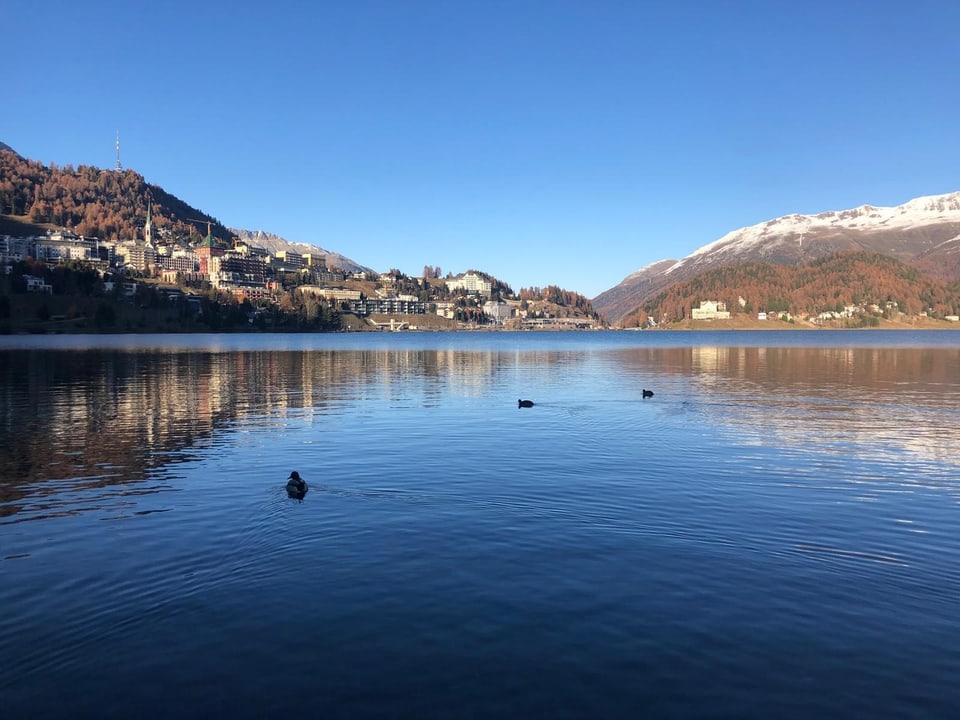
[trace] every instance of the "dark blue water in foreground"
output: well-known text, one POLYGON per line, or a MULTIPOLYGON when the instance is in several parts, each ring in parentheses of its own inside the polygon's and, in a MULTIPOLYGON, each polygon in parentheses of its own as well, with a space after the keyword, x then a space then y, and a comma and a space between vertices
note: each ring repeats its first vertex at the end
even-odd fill
POLYGON ((478 334, 0 338, 0 716, 4 718, 637 718, 955 717, 960 703, 960 333, 870 332, 478 334), (283 483, 296 468, 311 485, 303 503, 287 498, 283 483), (517 398, 531 398, 537 406, 519 411, 517 398))

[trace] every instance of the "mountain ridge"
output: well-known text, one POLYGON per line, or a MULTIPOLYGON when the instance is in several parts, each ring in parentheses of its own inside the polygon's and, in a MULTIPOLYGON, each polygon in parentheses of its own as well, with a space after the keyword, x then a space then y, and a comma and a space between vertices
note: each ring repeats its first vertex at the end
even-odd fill
POLYGON ((328 250, 313 244, 288 240, 278 235, 262 230, 251 230, 229 227, 228 230, 241 240, 251 245, 262 248, 273 254, 283 250, 307 254, 325 255, 328 267, 336 267, 348 272, 375 272, 370 268, 365 266, 338 252, 328 250))
POLYGON ((747 262, 760 261, 786 265, 798 265, 832 253, 844 251, 861 251, 882 254, 910 264, 927 274, 951 282, 960 280, 960 191, 945 194, 922 196, 893 207, 863 205, 849 210, 829 211, 811 215, 793 213, 728 232, 719 239, 698 248, 680 260, 663 260, 635 271, 614 287, 593 298, 594 307, 612 323, 616 323, 673 283, 684 281, 711 269, 747 262))
POLYGON ((927 314, 931 317, 942 318, 955 315, 960 306, 960 283, 948 283, 923 273, 915 267, 890 256, 862 251, 841 251, 794 266, 755 261, 714 268, 685 281, 674 283, 640 306, 635 312, 622 320, 624 326, 643 327, 650 317, 659 325, 695 318, 692 310, 705 300, 721 303, 732 315, 766 313, 801 318, 820 318, 821 313, 855 320, 855 324, 883 313, 885 317, 902 313, 915 317, 927 314))

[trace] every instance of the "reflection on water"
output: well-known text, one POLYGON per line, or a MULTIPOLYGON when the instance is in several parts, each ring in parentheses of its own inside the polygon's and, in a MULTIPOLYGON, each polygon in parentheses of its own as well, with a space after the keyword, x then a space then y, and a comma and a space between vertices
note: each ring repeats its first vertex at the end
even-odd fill
POLYGON ((765 346, 755 335, 583 334, 556 336, 500 334, 383 337, 121 338, 84 349, 77 339, 0 351, 0 701, 5 717, 553 717, 946 717, 955 711, 960 659, 960 532, 960 462, 956 457, 960 344, 943 339, 878 347, 874 336, 774 334, 779 346, 765 346), (285 483, 296 469, 310 492, 291 497, 285 483))
POLYGON ((951 348, 742 347, 689 347, 681 348, 632 348, 615 354, 624 371, 639 378, 654 373, 669 378, 671 390, 684 398, 680 410, 700 414, 714 427, 735 431, 741 441, 811 443, 824 450, 854 451, 853 443, 867 443, 873 453, 910 451, 936 462, 956 462, 956 424, 960 419, 960 403, 956 394, 956 382, 960 375, 960 350, 951 348))
POLYGON ((253 427, 277 424, 306 409, 317 418, 374 397, 393 404, 411 402, 423 407, 436 406, 446 394, 472 393, 489 381, 495 364, 495 354, 447 351, 187 352, 23 351, 0 353, 0 394, 5 410, 0 428, 0 517, 23 512, 23 499, 32 498, 36 517, 46 517, 52 509, 42 501, 45 496, 69 497, 71 493, 111 486, 125 486, 117 494, 155 491, 159 486, 141 486, 150 469, 195 458, 216 432, 238 425, 253 427))
POLYGON ((162 491, 164 482, 145 482, 151 469, 196 458, 218 431, 279 425, 291 416, 305 416, 317 423, 374 399, 393 407, 435 408, 452 397, 482 397, 503 381, 498 375, 531 371, 547 378, 578 377, 593 366, 610 368, 598 390, 616 385, 615 394, 594 394, 594 400, 634 400, 645 385, 658 386, 662 412, 689 413, 713 432, 734 434, 741 443, 805 443, 849 453, 854 442, 867 442, 874 453, 912 452, 935 462, 955 463, 956 423, 960 417, 954 389, 960 374, 960 350, 949 348, 741 347, 690 346, 613 348, 603 355, 575 350, 403 350, 197 351, 37 350, 0 353, 0 394, 4 409, 0 429, 0 518, 24 512, 29 498, 32 518, 101 505, 105 498, 162 491))
POLYGON ((839 391, 854 397, 864 390, 897 393, 914 390, 937 394, 953 386, 960 361, 960 350, 953 348, 857 348, 835 347, 727 347, 697 346, 675 348, 633 348, 615 351, 614 356, 630 371, 653 371, 659 374, 695 378, 699 391, 742 395, 782 392, 788 388, 817 395, 831 395, 839 391))

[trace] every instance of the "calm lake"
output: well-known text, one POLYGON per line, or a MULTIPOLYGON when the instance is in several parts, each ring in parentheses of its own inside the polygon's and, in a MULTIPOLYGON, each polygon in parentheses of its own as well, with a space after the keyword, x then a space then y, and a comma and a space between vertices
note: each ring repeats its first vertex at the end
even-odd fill
POLYGON ((438 333, 0 337, 0 715, 5 720, 61 718, 947 718, 960 710, 960 332, 781 332, 438 333), (284 484, 293 469, 310 485, 302 502, 288 497, 284 484))

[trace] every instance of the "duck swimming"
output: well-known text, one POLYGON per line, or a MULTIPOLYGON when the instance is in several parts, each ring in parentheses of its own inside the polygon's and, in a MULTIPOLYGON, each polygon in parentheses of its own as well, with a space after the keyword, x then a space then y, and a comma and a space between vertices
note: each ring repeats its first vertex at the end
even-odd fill
POLYGON ((302 479, 297 471, 292 471, 289 477, 286 485, 286 489, 289 497, 302 500, 308 489, 306 482, 302 479))
POLYGON ((642 397, 645 398, 652 397, 654 396, 654 392, 650 390, 644 389, 642 389, 642 397))
POLYGON ((529 408, 534 406, 533 401, 529 400, 518 400, 518 408, 529 408))

